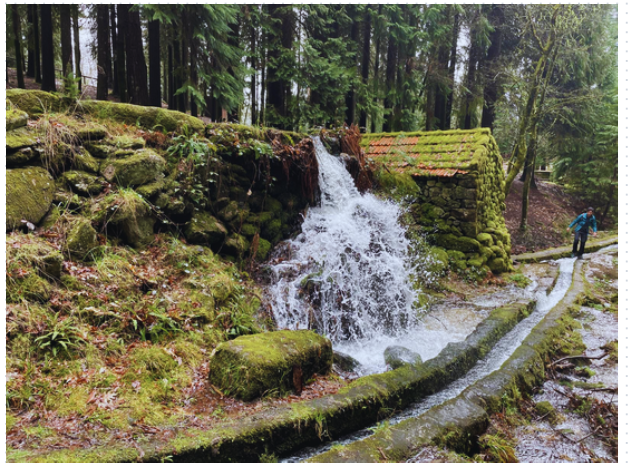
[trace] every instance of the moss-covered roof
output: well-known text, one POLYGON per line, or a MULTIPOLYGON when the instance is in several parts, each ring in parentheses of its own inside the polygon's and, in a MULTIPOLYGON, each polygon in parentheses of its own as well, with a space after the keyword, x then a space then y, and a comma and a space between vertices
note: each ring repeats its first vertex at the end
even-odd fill
POLYGON ((489 129, 485 128, 476 129, 402 133, 376 133, 363 135, 361 145, 365 150, 366 156, 372 159, 384 164, 391 170, 416 176, 453 176, 458 173, 466 173, 476 171, 481 160, 497 148, 489 129))

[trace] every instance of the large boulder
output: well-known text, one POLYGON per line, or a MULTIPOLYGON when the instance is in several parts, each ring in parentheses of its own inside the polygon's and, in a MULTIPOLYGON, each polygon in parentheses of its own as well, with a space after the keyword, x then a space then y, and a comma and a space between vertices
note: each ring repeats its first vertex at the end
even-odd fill
POLYGON ((215 252, 223 243, 227 234, 227 230, 224 225, 209 213, 203 211, 199 211, 194 213, 192 218, 186 227, 185 232, 186 239, 191 243, 196 244, 204 244, 209 245, 215 252))
POLYGON ((120 159, 109 159, 101 165, 101 174, 107 181, 114 182, 123 187, 138 186, 154 182, 158 180, 163 174, 166 164, 165 160, 159 155, 152 150, 148 149, 138 150, 134 155, 129 157, 120 159))
POLYGON ((30 116, 37 116, 49 112, 54 112, 60 110, 60 99, 56 96, 50 93, 38 90, 12 89, 6 89, 6 98, 10 101, 12 105, 26 112, 30 116))
POLYGON ((420 355, 402 346, 393 345, 386 348, 384 354, 385 361, 392 369, 396 369, 405 365, 410 365, 419 364, 423 361, 420 355))
POLYGON ((210 382, 222 390, 226 395, 233 396, 246 401, 268 394, 280 395, 293 389, 300 392, 304 382, 312 377, 315 373, 326 374, 331 369, 333 356, 331 342, 326 338, 308 330, 291 331, 283 330, 272 332, 242 336, 231 341, 222 343, 213 351, 210 362, 210 382))
POLYGON ((90 209, 93 219, 102 225, 108 233, 120 238, 127 244, 140 249, 144 247, 154 240, 154 227, 156 219, 150 206, 134 191, 110 195, 96 201, 92 204, 90 209))
POLYGON ((55 190, 55 185, 52 177, 44 168, 33 167, 18 169, 10 169, 6 171, 6 231, 14 229, 21 225, 23 219, 35 225, 43 218, 50 208, 55 190))
POLYGON ((168 131, 181 131, 186 127, 191 130, 202 134, 205 130, 205 125, 202 120, 180 112, 153 107, 148 107, 104 101, 88 100, 82 100, 78 106, 78 110, 103 118, 107 118, 131 125, 139 124, 141 126, 150 129, 159 128, 168 131))
POLYGON ((99 245, 97 237, 97 233, 92 226, 90 221, 84 218, 80 217, 69 223, 65 240, 64 249, 70 259, 75 260, 85 260, 90 258, 90 255, 99 245))

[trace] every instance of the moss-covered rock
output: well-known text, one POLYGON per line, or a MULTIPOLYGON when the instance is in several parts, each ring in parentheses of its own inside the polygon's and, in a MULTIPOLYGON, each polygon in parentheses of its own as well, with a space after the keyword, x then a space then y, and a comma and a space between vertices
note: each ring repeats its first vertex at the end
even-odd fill
POLYGON ((85 148, 81 147, 74 152, 73 159, 73 164, 76 169, 81 171, 88 172, 94 174, 98 174, 100 164, 85 148))
POLYGON ((501 273, 509 271, 509 267, 505 261, 502 257, 497 257, 495 258, 490 260, 487 265, 491 270, 494 273, 501 273))
POLYGON ((332 345, 328 339, 308 330, 294 331, 284 330, 238 337, 234 340, 220 344, 213 352, 210 362, 210 382, 228 394, 247 401, 266 394, 279 395, 294 388, 294 380, 301 385, 316 373, 327 374, 332 366, 332 345))
POLYGON ((76 131, 76 135, 81 142, 81 143, 86 144, 104 139, 107 135, 107 130, 105 126, 97 124, 90 123, 80 126, 76 131))
POLYGON ((262 238, 259 238, 258 243, 258 248, 256 254, 256 260, 260 261, 260 262, 265 260, 268 255, 270 251, 272 246, 270 242, 262 238))
POLYGON ((12 105, 26 112, 30 116, 37 116, 47 112, 55 112, 61 109, 60 99, 56 96, 47 92, 36 90, 12 89, 6 89, 6 98, 10 101, 12 105))
POLYGON ((25 147, 29 147, 34 146, 38 144, 36 137, 33 132, 29 131, 28 128, 19 128, 11 131, 7 131, 6 136, 6 148, 8 152, 12 152, 25 147))
POLYGON ((122 159, 109 159, 101 165, 101 174, 107 181, 116 183, 123 187, 138 186, 154 182, 158 180, 163 174, 166 164, 165 160, 151 149, 144 149, 136 152, 133 156, 122 159))
POLYGON ((98 177, 81 171, 69 171, 62 174, 60 181, 71 190, 71 191, 81 195, 88 196, 100 194, 104 188, 103 184, 99 181, 98 177))
POLYGON ((132 190, 124 190, 116 194, 112 194, 91 204, 90 211, 93 219, 101 224, 106 229, 108 233, 121 238, 125 243, 137 248, 143 248, 155 239, 153 229, 156 220, 152 210, 145 200, 132 190))
POLYGON ((166 185, 163 179, 158 180, 158 181, 141 186, 136 188, 135 191, 142 196, 147 199, 151 199, 159 194, 164 190, 166 185))
POLYGON ((281 238, 282 232, 282 224, 280 219, 276 218, 263 225, 262 230, 262 236, 273 244, 278 242, 281 238))
POLYGON ((185 234, 186 238, 190 243, 197 244, 204 244, 209 245, 215 252, 222 245, 227 235, 227 230, 222 223, 210 214, 203 211, 195 212, 195 213, 185 229, 185 234))
POLYGON ((18 109, 8 108, 6 111, 6 130, 7 132, 27 125, 28 119, 28 114, 25 112, 18 109))
POLYGON ((386 348, 384 352, 384 357, 386 364, 393 369, 396 369, 405 365, 414 365, 423 363, 420 355, 404 347, 395 345, 386 348))
POLYGON ((201 134, 204 133, 205 125, 200 119, 175 111, 152 107, 146 107, 127 104, 104 101, 91 101, 85 100, 80 102, 79 106, 79 110, 90 114, 99 118, 107 119, 111 119, 131 125, 139 124, 141 126, 150 129, 162 129, 166 131, 180 131, 185 127, 201 134))
POLYGON ((235 257, 239 258, 243 258, 248 251, 250 246, 249 242, 246 238, 239 234, 235 233, 229 236, 225 242, 223 247, 226 253, 235 257))
POLYGON ((14 152, 7 153, 6 160, 6 168, 17 168, 22 167, 26 165, 37 165, 39 161, 40 154, 40 150, 35 150, 39 148, 31 147, 26 147, 18 150, 14 152))
POLYGON ((464 252, 478 252, 480 249, 480 243, 476 240, 468 237, 460 236, 456 236, 452 234, 441 234, 436 236, 436 243, 440 246, 448 250, 456 250, 464 252))
POLYGON ((43 218, 50 208, 55 190, 54 181, 49 173, 42 168, 36 167, 19 169, 10 169, 6 171, 6 231, 14 229, 21 225, 23 219, 36 225, 43 218))
POLYGON ((91 255, 99 245, 96 231, 92 226, 90 221, 82 217, 79 217, 70 221, 67 229, 64 247, 64 251, 71 260, 79 261, 83 261, 91 259, 91 255))
POLYGON ((449 261, 449 257, 447 252, 443 249, 438 247, 429 247, 429 254, 431 259, 427 265, 427 270, 440 276, 448 267, 449 261))

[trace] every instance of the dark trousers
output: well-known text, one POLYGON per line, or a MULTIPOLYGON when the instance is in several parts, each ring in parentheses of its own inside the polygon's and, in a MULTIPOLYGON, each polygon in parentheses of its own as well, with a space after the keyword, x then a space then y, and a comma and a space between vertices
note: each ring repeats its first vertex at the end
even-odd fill
POLYGON ((588 231, 587 230, 583 231, 579 231, 575 232, 572 254, 577 254, 577 247, 580 240, 580 247, 578 251, 579 256, 583 255, 585 247, 586 242, 588 237, 588 231))

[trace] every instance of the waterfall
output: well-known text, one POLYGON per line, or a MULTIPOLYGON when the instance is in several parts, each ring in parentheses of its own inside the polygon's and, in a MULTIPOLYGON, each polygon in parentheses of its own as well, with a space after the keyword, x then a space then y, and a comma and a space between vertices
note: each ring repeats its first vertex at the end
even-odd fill
MULTIPOLYGON (((378 198, 371 193, 360 194, 351 176, 340 159, 329 154, 317 137, 314 144, 319 165, 319 182, 321 193, 321 205, 310 209, 305 216, 301 234, 286 244, 287 259, 270 265, 272 280, 268 294, 278 328, 299 329, 313 329, 330 338, 336 349, 347 352, 359 360, 369 373, 385 369, 382 353, 387 346, 400 340, 418 325, 418 317, 413 305, 418 295, 411 282, 411 268, 408 256, 410 243, 398 221, 402 211, 397 204, 378 198)), ((419 336, 413 332, 412 340, 417 341, 419 336)))

